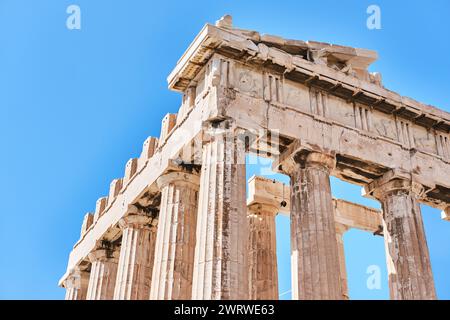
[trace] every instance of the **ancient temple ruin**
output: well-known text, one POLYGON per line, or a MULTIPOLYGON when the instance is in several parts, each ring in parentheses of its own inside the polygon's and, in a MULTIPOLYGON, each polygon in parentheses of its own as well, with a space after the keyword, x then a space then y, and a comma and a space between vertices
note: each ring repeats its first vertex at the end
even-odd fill
POLYGON ((450 114, 439 109, 402 96, 385 88, 379 74, 369 72, 368 67, 378 58, 375 51, 309 41, 292 40, 233 27, 230 16, 225 16, 214 25, 206 24, 177 63, 168 78, 169 88, 182 94, 182 104, 177 114, 168 114, 163 120, 159 138, 150 137, 144 142, 141 156, 128 160, 123 178, 112 181, 108 195, 97 200, 95 212, 86 215, 82 224, 81 235, 70 254, 67 269, 59 284, 66 289, 66 299, 278 299, 275 221, 276 214, 290 215, 291 239, 292 295, 294 299, 347 299, 348 295, 342 234, 352 227, 385 237, 391 299, 435 299, 436 295, 419 203, 441 209, 443 219, 450 221, 450 114), (382 211, 333 198, 330 189, 330 175, 362 187, 365 196, 381 201, 382 211), (273 159, 273 170, 290 176, 290 186, 257 175, 246 182, 246 154, 273 159))

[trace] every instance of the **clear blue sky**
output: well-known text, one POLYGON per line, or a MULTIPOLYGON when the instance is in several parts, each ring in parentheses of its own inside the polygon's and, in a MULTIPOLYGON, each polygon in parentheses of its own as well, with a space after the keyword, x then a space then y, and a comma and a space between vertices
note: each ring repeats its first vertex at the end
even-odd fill
MULTIPOLYGON (((160 121, 167 112, 177 112, 181 96, 167 89, 166 78, 185 49, 206 22, 213 22, 226 13, 233 14, 235 26, 296 39, 323 41, 378 50, 381 59, 373 65, 372 71, 381 71, 386 87, 449 111, 450 59, 449 26, 450 2, 446 0, 420 1, 290 1, 276 3, 260 1, 166 1, 10 0, 0 0, 0 139, 2 147, 0 197, 0 299, 62 299, 65 291, 56 285, 65 270, 69 252, 78 238, 83 214, 94 209, 96 198, 107 194, 111 179, 122 176, 126 160, 139 155, 142 143, 148 135, 159 136, 160 121), (66 9, 71 3, 81 6, 82 29, 69 31, 66 27, 66 9), (382 15, 382 30, 366 29, 366 10, 369 4, 379 4, 382 15)), ((344 236, 351 297, 355 299, 388 298, 383 240, 368 234, 353 230, 344 236), (366 269, 370 265, 379 265, 383 273, 382 290, 368 290, 366 269)), ((442 300, 450 297, 450 223, 441 221, 438 210, 424 207, 423 213, 438 295, 442 300)), ((278 244, 281 293, 289 290, 289 225, 286 218, 278 217, 278 244)), ((360 188, 332 179, 334 196, 374 206, 379 204, 360 197, 360 188)), ((256 172, 258 168, 249 168, 249 175, 256 172)))

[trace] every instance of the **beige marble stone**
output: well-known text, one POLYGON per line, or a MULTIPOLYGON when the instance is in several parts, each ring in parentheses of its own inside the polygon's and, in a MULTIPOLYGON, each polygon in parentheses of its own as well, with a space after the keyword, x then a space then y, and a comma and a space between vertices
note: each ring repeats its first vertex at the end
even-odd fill
MULTIPOLYGON (((342 295, 343 299, 349 299, 343 235, 349 229, 354 228, 374 234, 382 235, 383 228, 382 215, 382 211, 365 206, 340 199, 333 199, 334 214, 336 229, 336 237, 339 255, 339 260, 341 281, 342 295)), ((247 203, 248 207, 254 206, 262 203, 271 204, 275 211, 283 215, 290 215, 290 190, 289 186, 277 181, 259 176, 253 176, 249 179, 247 203)))
POLYGON ((347 300, 350 298, 349 293, 348 284, 348 280, 346 266, 345 254, 344 245, 344 234, 348 229, 348 227, 339 223, 336 223, 336 239, 339 257, 340 278, 341 288, 342 299, 347 300))
POLYGON ((115 199, 121 190, 123 186, 123 179, 121 178, 119 179, 115 179, 111 182, 107 205, 110 205, 115 199))
POLYGON ((66 290, 65 300, 85 300, 87 292, 89 280, 89 272, 82 270, 78 268, 74 268, 63 284, 66 290))
POLYGON ((330 171, 334 168, 335 162, 333 157, 318 153, 294 154, 292 166, 285 165, 284 169, 291 179, 291 259, 292 281, 292 293, 293 299, 310 300, 338 300, 343 298, 341 289, 339 255, 336 238, 333 204, 329 179, 330 171))
POLYGON ((160 133, 159 143, 164 143, 165 141, 176 124, 177 114, 168 114, 163 118, 161 126, 161 135, 160 133))
POLYGON ((191 299, 192 293, 192 282, 195 244, 196 236, 197 204, 199 184, 199 176, 197 173, 181 172, 171 172, 161 176, 158 180, 158 185, 162 194, 160 209, 158 230, 156 240, 155 257, 153 271, 150 299, 164 299, 168 300, 191 299))
POLYGON ((423 300, 436 299, 435 289, 426 237, 422 219, 421 211, 418 199, 423 192, 423 187, 408 180, 388 175, 379 180, 375 181, 367 188, 375 198, 379 199, 382 204, 384 223, 384 233, 389 280, 390 296, 392 300, 423 300))
POLYGON ((98 240, 105 236, 111 234, 120 236, 119 220, 128 213, 128 205, 140 202, 147 202, 149 197, 153 197, 160 192, 156 185, 156 180, 172 166, 171 163, 177 156, 177 152, 182 150, 201 134, 203 128, 201 119, 203 115, 202 106, 206 106, 208 102, 201 100, 196 106, 182 122, 174 127, 165 144, 158 147, 158 151, 149 159, 145 162, 134 179, 123 185, 121 192, 117 195, 115 201, 110 204, 106 209, 105 213, 100 217, 74 246, 70 254, 66 271, 59 281, 59 285, 62 286, 64 281, 69 275, 72 269, 88 259, 88 255, 95 247, 98 240))
POLYGON ((125 174, 123 180, 123 187, 125 187, 130 181, 135 174, 137 170, 138 159, 136 158, 133 158, 129 159, 125 166, 125 174))
POLYGON ((156 237, 155 226, 152 225, 152 218, 138 210, 135 209, 120 220, 120 226, 123 232, 117 274, 114 296, 114 300, 147 300, 150 293, 151 280, 154 257, 154 249, 156 237))
POLYGON ((142 151, 138 160, 138 169, 142 169, 145 164, 154 154, 155 153, 158 146, 158 138, 152 137, 148 137, 144 142, 143 144, 142 151))
POLYGON ((96 205, 94 216, 94 221, 96 221, 101 217, 105 210, 108 202, 108 197, 102 197, 97 200, 96 205))
POLYGON ((200 185, 197 224, 192 297, 194 299, 211 299, 218 300, 241 299, 248 299, 248 261, 247 257, 248 227, 245 197, 246 180, 245 173, 245 150, 243 141, 239 139, 239 131, 233 129, 233 124, 226 120, 208 127, 209 140, 203 145, 203 156, 200 185))
POLYGON ((337 225, 341 225, 348 229, 354 228, 374 234, 378 234, 382 235, 383 228, 382 211, 377 209, 354 203, 341 199, 333 199, 334 207, 335 221, 337 225))
POLYGON ((91 213, 87 213, 84 217, 81 230, 81 237, 83 237, 88 230, 90 228, 94 221, 94 215, 91 213))
POLYGON ((238 126, 247 129, 265 129, 279 132, 285 147, 297 139, 312 149, 332 151, 339 155, 334 175, 348 182, 364 185, 390 168, 400 168, 414 173, 416 180, 432 190, 421 200, 434 207, 440 207, 450 200, 448 178, 442 176, 439 172, 450 172, 448 158, 441 145, 449 145, 450 113, 402 96, 382 86, 379 75, 370 74, 367 69, 378 58, 374 51, 315 42, 261 35, 256 31, 239 29, 224 23, 229 27, 206 25, 185 52, 168 78, 170 88, 183 93, 196 82, 199 87, 198 94, 215 95, 208 101, 214 101, 204 113, 209 116, 233 118, 238 126), (274 91, 274 82, 277 94, 266 94, 274 91), (436 126, 436 132, 428 131, 436 126), (268 78, 279 81, 264 81, 268 78))
POLYGON ((254 300, 278 300, 278 275, 276 245, 276 231, 275 218, 278 211, 276 206, 272 204, 262 203, 260 204, 254 204, 248 207, 249 235, 249 247, 248 251, 249 263, 249 299, 254 300))
MULTIPOLYGON (((179 60, 168 78, 169 88, 182 93, 183 98, 178 115, 170 114, 163 119, 159 142, 155 137, 145 141, 141 154, 127 163, 121 187, 118 179, 111 185, 109 195, 97 205, 93 220, 88 216, 82 228, 82 234, 70 253, 66 271, 59 284, 69 283, 75 268, 85 268, 99 239, 124 243, 118 273, 120 297, 124 299, 148 299, 153 263, 151 243, 155 244, 156 217, 152 217, 152 231, 134 225, 121 231, 130 205, 138 205, 144 211, 159 201, 158 177, 174 169, 173 159, 182 159, 185 164, 203 164, 199 193, 192 295, 196 299, 221 299, 248 298, 247 220, 245 202, 245 169, 243 165, 229 165, 229 159, 242 161, 246 152, 273 159, 273 170, 286 172, 294 161, 293 155, 311 153, 336 156, 332 170, 323 170, 327 166, 315 164, 294 170, 292 213, 293 237, 293 258, 294 274, 294 297, 316 299, 343 298, 345 290, 342 281, 342 248, 330 221, 393 238, 404 247, 387 246, 395 268, 390 267, 394 299, 433 298, 430 282, 417 280, 430 278, 428 253, 424 248, 423 234, 417 212, 418 202, 443 210, 443 218, 447 220, 450 197, 450 113, 400 95, 382 86, 381 75, 369 72, 369 67, 378 57, 374 51, 316 42, 289 39, 234 27, 231 16, 225 16, 214 25, 206 24, 179 60), (384 213, 387 226, 380 228, 379 214, 372 210, 340 200, 330 201, 328 175, 365 187, 372 198, 377 192, 373 186, 392 171, 396 171, 396 177, 424 187, 418 196, 400 194, 381 200, 388 211, 384 213), (244 147, 243 140, 219 143, 225 132, 245 132, 249 139, 244 147), (419 224, 410 228, 418 230, 419 240, 413 241, 407 228, 414 220, 419 224), (404 211, 410 214, 402 219, 387 219, 404 211), (315 283, 314 289, 299 290, 301 284, 315 283), (423 265, 409 276, 408 271, 413 264, 423 265), (309 251, 311 243, 318 246, 317 255, 309 251), (420 293, 412 294, 408 288, 418 287, 420 293), (313 274, 311 265, 320 271, 313 274), (309 219, 299 221, 303 214, 309 219)), ((285 209, 279 207, 281 214, 287 214, 285 209)), ((276 194, 277 201, 285 195, 276 194)))
MULTIPOLYGON (((350 202, 342 199, 333 199, 334 215, 336 225, 342 225, 349 229, 353 228, 372 233, 376 233, 382 231, 382 211, 359 204, 350 202)), ((248 190, 247 205, 250 206, 254 204, 265 203, 270 203, 277 208, 279 214, 289 216, 291 211, 290 196, 290 186, 275 180, 259 176, 253 176, 249 179, 248 186, 248 190)))
POLYGON ((89 259, 91 263, 90 277, 86 299, 89 300, 112 300, 114 296, 115 282, 116 282, 119 252, 113 245, 106 241, 99 243, 99 248, 89 254, 89 259))
POLYGON ((187 88, 185 93, 183 94, 182 103, 177 114, 176 123, 178 125, 180 124, 191 111, 195 106, 196 92, 197 88, 195 84, 193 84, 187 88))

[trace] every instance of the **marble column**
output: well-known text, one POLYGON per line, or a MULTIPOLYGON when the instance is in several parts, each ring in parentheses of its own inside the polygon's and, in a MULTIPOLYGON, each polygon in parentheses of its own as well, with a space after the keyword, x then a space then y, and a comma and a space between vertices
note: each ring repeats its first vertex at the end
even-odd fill
POLYGON ((248 229, 246 198, 245 149, 245 138, 240 130, 233 129, 230 121, 226 120, 219 123, 212 124, 207 130, 207 136, 202 149, 202 164, 199 195, 193 282, 192 299, 212 299, 216 300, 243 299, 248 299, 248 259, 247 255, 248 229))
POLYGON ((64 282, 64 286, 66 290, 65 300, 85 300, 87 292, 89 280, 89 272, 76 268, 71 273, 68 277, 64 282))
POLYGON ((293 299, 310 300, 338 300, 342 299, 340 279, 339 253, 336 238, 333 204, 329 179, 330 171, 335 166, 335 159, 330 156, 317 152, 305 153, 299 152, 293 156, 290 167, 283 166, 283 170, 290 175, 291 181, 291 260, 292 282, 292 293, 293 299))
POLYGON ((348 283, 346 267, 345 255, 344 246, 344 240, 343 238, 344 234, 348 229, 348 227, 343 225, 339 223, 336 223, 336 238, 338 250, 339 258, 340 273, 340 277, 341 289, 342 299, 349 300, 348 283))
POLYGON ((116 282, 118 261, 119 252, 108 242, 102 241, 100 245, 94 251, 89 254, 89 259, 91 262, 91 269, 86 300, 112 300, 114 296, 115 282, 116 282))
POLYGON ((256 204, 248 207, 249 235, 249 247, 248 251, 249 263, 249 298, 252 300, 278 300, 279 295, 278 288, 277 256, 276 253, 276 237, 275 218, 278 211, 278 207, 268 204, 256 204))
POLYGON ((384 231, 390 293, 391 300, 427 300, 436 299, 436 295, 429 254, 418 198, 423 191, 423 187, 405 179, 394 178, 386 181, 376 181, 369 186, 374 197, 382 203, 384 231))
POLYGON ((122 230, 122 239, 114 296, 114 300, 148 300, 150 292, 151 280, 154 257, 154 250, 156 235, 156 227, 152 225, 155 221, 152 217, 136 209, 128 214, 120 220, 120 226, 122 230))
POLYGON ((156 240, 155 254, 150 299, 162 299, 173 300, 184 299, 186 300, 191 299, 192 291, 192 284, 196 229, 197 211, 197 203, 199 184, 199 178, 198 174, 183 172, 171 172, 160 177, 157 181, 162 196, 160 206, 159 223, 156 240))

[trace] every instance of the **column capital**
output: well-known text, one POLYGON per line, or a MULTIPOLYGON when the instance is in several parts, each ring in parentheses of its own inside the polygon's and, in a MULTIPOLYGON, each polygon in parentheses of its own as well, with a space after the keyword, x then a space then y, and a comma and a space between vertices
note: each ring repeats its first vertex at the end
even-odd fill
POLYGON ((91 262, 92 263, 96 261, 109 261, 118 262, 119 254, 120 253, 116 250, 117 251, 113 251, 106 249, 97 249, 88 254, 88 257, 91 262))
POLYGON ((233 120, 227 119, 217 119, 213 121, 211 120, 204 121, 202 124, 202 128, 203 128, 201 137, 203 144, 208 143, 222 136, 231 134, 237 128, 233 120))
POLYGON ((198 190, 200 182, 199 174, 187 172, 179 170, 181 171, 175 171, 163 174, 156 180, 159 190, 171 183, 175 183, 179 184, 188 185, 192 188, 198 190))
POLYGON ((407 193, 413 195, 417 198, 422 197, 425 191, 425 189, 422 184, 416 182, 411 179, 411 175, 404 172, 397 171, 395 170, 391 170, 385 174, 380 178, 373 181, 365 186, 363 192, 365 196, 372 197, 379 200, 383 199, 386 196, 394 193, 401 192, 407 193))
MULTIPOLYGON (((249 146, 253 143, 256 138, 256 133, 250 130, 245 129, 241 127, 237 126, 235 120, 227 118, 219 119, 204 121, 202 124, 203 129, 202 134, 202 140, 203 144, 205 144, 214 141, 224 141, 221 143, 232 142, 237 144, 236 148, 239 150, 250 147, 249 146)), ((227 150, 231 151, 232 149, 227 150)))
POLYGON ((299 153, 295 156, 298 157, 297 161, 303 166, 319 166, 324 167, 329 170, 331 170, 335 168, 336 164, 336 159, 334 155, 318 152, 309 152, 304 155, 300 153, 299 153))
POLYGON ((91 263, 95 261, 108 261, 106 260, 118 262, 119 255, 119 251, 111 242, 104 240, 99 240, 97 242, 94 250, 88 254, 88 257, 91 263))
POLYGON ((254 215, 260 215, 275 216, 278 212, 279 211, 278 206, 274 203, 259 203, 255 202, 257 203, 253 203, 250 205, 248 207, 249 216, 254 215))
POLYGON ((212 134, 213 136, 217 134, 225 133, 226 132, 233 131, 237 128, 236 123, 233 119, 229 118, 218 118, 216 119, 203 121, 202 126, 205 131, 204 134, 203 138, 207 140, 208 142, 208 134, 212 134))
POLYGON ((320 151, 312 149, 303 145, 298 141, 291 144, 279 157, 273 164, 273 171, 284 173, 290 175, 296 170, 301 168, 314 167, 323 168, 328 171, 330 171, 334 169, 336 165, 336 158, 334 153, 327 150, 320 151))
POLYGON ((146 228, 153 230, 151 231, 156 231, 156 226, 157 220, 143 210, 139 208, 135 205, 129 205, 127 213, 119 220, 119 228, 124 229, 129 227, 136 228, 141 228, 139 229, 146 228))
POLYGON ((86 286, 89 279, 89 272, 85 270, 78 266, 75 266, 69 273, 68 277, 64 280, 63 284, 65 288, 80 288, 82 284, 86 284, 86 286))

